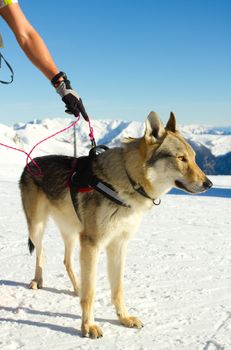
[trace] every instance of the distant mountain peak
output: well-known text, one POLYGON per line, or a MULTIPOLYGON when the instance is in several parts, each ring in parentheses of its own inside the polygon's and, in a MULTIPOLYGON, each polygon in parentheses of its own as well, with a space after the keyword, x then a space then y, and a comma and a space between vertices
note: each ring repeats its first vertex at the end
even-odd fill
MULTIPOLYGON (((192 145, 196 149, 199 163, 202 168, 206 171, 215 174, 223 173, 231 174, 230 164, 231 150, 231 127, 216 127, 193 124, 177 126, 184 136, 192 145)), ((25 123, 20 122, 10 127, 0 123, 0 141, 10 145, 17 144, 21 144, 24 149, 29 151, 36 143, 73 123, 74 118, 55 118, 51 119, 35 119, 29 122, 25 123)), ((112 120, 93 120, 92 124, 94 128, 95 137, 98 144, 106 144, 109 146, 118 146, 125 137, 139 137, 143 135, 144 129, 144 123, 136 121, 112 120)), ((64 133, 60 134, 42 144, 34 151, 33 156, 51 153, 73 155, 73 128, 64 133)), ((86 153, 90 146, 88 125, 82 118, 76 128, 78 156, 86 153)), ((0 147, 0 152, 3 151, 0 147)))

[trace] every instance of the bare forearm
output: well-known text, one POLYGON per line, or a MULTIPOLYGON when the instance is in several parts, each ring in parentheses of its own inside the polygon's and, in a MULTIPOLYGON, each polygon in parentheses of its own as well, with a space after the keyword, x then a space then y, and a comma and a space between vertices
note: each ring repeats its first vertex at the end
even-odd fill
MULTIPOLYGON (((76 117, 79 117, 80 112, 86 121, 90 121, 81 99, 77 93, 72 88, 70 82, 67 78, 66 74, 58 70, 43 40, 27 19, 17 3, 13 3, 0 9, 0 14, 12 30, 20 46, 32 63, 50 80, 52 80, 52 84, 56 89, 56 91, 61 97, 66 106, 66 113, 72 114, 76 117)), ((94 144, 94 139, 91 140, 94 144)))
POLYGON ((19 44, 27 56, 34 65, 50 80, 59 72, 44 42, 40 36, 25 17, 21 9, 18 4, 12 4, 1 9, 0 14, 12 29, 19 44))
POLYGON ((21 35, 16 35, 16 39, 23 50, 32 63, 50 80, 59 72, 43 40, 32 27, 29 32, 21 35))

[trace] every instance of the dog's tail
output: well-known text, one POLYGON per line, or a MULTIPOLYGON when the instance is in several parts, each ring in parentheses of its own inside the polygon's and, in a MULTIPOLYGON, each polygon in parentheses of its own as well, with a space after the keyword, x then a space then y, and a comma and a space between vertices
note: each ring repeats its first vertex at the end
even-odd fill
POLYGON ((28 245, 30 253, 31 254, 32 254, 35 248, 35 247, 33 243, 29 237, 28 241, 28 245))

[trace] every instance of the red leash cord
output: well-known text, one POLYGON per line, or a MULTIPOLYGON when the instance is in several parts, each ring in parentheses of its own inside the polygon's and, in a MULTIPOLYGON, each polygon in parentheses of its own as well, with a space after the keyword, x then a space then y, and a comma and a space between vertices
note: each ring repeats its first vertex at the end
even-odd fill
MULTIPOLYGON (((16 148, 11 146, 5 145, 7 144, 0 143, 0 146, 4 146, 4 147, 12 149, 23 153, 27 156, 26 161, 26 166, 28 171, 31 176, 43 176, 44 174, 43 170, 40 167, 36 162, 31 156, 32 153, 37 146, 46 141, 52 138, 61 133, 66 131, 71 128, 74 127, 75 124, 77 124, 80 118, 80 114, 75 121, 72 124, 65 128, 49 136, 35 144, 32 148, 29 153, 21 149, 16 148), (38 171, 38 173, 33 173, 30 168, 29 165, 29 160, 34 164, 38 171)), ((88 121, 90 130, 89 137, 91 141, 92 145, 92 147, 95 147, 96 145, 94 137, 94 131, 90 121, 90 118, 88 121)))

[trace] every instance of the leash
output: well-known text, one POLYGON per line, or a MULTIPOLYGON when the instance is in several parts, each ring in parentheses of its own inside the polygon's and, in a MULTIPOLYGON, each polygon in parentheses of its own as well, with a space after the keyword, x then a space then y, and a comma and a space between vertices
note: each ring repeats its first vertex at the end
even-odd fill
POLYGON ((10 65, 1 53, 0 54, 0 69, 1 67, 1 61, 3 60, 10 71, 11 73, 11 80, 9 81, 4 81, 0 80, 0 83, 5 84, 11 84, 13 82, 14 78, 14 72, 11 66, 10 65))
POLYGON ((92 148, 95 148, 96 146, 95 138, 94 136, 94 132, 93 128, 91 124, 90 118, 89 117, 88 121, 90 133, 89 132, 89 137, 91 142, 92 148))
MULTIPOLYGON (((105 195, 109 199, 113 201, 117 204, 126 207, 130 208, 130 206, 123 202, 119 197, 117 193, 111 185, 102 181, 96 177, 92 178, 92 174, 91 163, 88 159, 94 157, 107 150, 108 150, 108 147, 103 145, 97 147, 94 136, 94 131, 89 118, 88 122, 89 126, 89 136, 91 143, 92 148, 91 149, 88 157, 80 157, 79 160, 75 158, 75 163, 72 168, 71 180, 68 185, 70 188, 72 201, 75 209, 76 200, 75 196, 76 192, 88 192, 94 189, 99 192, 105 195), (91 181, 87 181, 90 179, 85 178, 83 181, 85 185, 83 187, 79 186, 79 178, 77 181, 77 175, 76 166, 80 159, 85 160, 82 164, 84 169, 87 167, 89 171, 91 181)), ((34 159, 31 156, 32 153, 37 146, 61 133, 62 133, 73 127, 78 123, 80 119, 80 114, 77 118, 73 123, 67 127, 63 129, 58 131, 36 143, 32 148, 29 153, 21 149, 4 144, 0 142, 0 146, 2 146, 23 153, 27 156, 26 161, 26 167, 29 174, 36 177, 43 176, 44 172, 34 159), (29 164, 29 159, 37 169, 39 171, 36 173, 31 170, 29 164)), ((160 199, 154 199, 148 196, 144 189, 139 185, 135 183, 127 173, 128 178, 134 190, 143 196, 151 200, 154 205, 160 205, 161 201, 160 199)))
MULTIPOLYGON (((0 146, 2 146, 23 153, 27 156, 26 161, 26 165, 28 173, 32 176, 37 176, 35 177, 43 176, 44 174, 43 170, 41 168, 31 156, 32 153, 37 146, 46 141, 54 137, 59 134, 64 132, 73 127, 78 123, 80 119, 80 114, 75 121, 70 125, 64 129, 60 130, 49 136, 36 143, 32 148, 29 153, 21 149, 14 147, 1 143, 0 142, 0 146), (33 172, 30 168, 29 163, 29 159, 37 169, 37 172, 33 172)), ((96 146, 96 144, 94 136, 94 131, 89 118, 88 122, 90 133, 89 132, 89 136, 92 146, 92 148, 96 146)))

